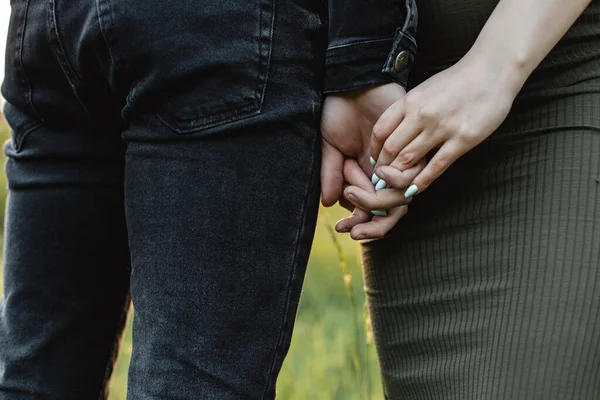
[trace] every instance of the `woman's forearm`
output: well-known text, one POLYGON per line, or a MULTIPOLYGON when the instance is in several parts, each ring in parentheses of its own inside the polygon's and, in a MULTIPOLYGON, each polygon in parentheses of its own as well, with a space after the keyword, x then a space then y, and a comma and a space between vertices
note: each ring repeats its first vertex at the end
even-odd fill
POLYGON ((491 70, 517 93, 521 88, 529 76, 572 25, 592 0, 501 0, 486 24, 472 48, 464 58, 476 63, 486 63, 486 68, 491 70))

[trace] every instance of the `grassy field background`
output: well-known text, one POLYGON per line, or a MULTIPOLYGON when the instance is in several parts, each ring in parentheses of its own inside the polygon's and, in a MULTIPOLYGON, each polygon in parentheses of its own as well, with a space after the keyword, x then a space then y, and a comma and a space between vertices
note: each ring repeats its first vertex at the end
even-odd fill
MULTIPOLYGON (((342 252, 347 261, 346 285, 335 244, 328 232, 325 214, 321 211, 290 351, 278 380, 278 400, 383 400, 374 346, 367 340, 363 285, 359 259, 358 246, 345 236, 337 235, 342 252), (349 301, 351 292, 355 302, 349 301)), ((128 325, 112 381, 110 400, 125 400, 127 372, 131 350, 131 332, 128 325)), ((6 195, 6 179, 3 172, 0 176, 0 221, 4 222, 4 206, 6 195)), ((6 140, 9 136, 8 128, 0 115, 0 139, 6 140)), ((331 224, 346 213, 339 209, 328 210, 331 224)))

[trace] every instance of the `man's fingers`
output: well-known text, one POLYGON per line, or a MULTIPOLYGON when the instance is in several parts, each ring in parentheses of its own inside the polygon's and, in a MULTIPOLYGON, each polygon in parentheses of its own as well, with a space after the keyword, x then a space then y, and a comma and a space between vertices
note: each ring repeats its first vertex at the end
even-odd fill
POLYGON ((380 117, 378 121, 375 123, 371 137, 370 148, 371 156, 376 160, 378 158, 384 143, 392 133, 400 124, 404 118, 404 101, 401 99, 392 104, 380 117))
POLYGON ((384 237, 408 211, 408 206, 406 205, 400 207, 394 208, 388 211, 388 215, 385 217, 374 217, 370 222, 359 224, 353 227, 351 231, 351 236, 354 240, 377 239, 384 237))
POLYGON ((340 196, 339 202, 340 206, 347 210, 351 212, 356 208, 356 206, 342 196, 341 198, 340 196))
POLYGON ((338 201, 342 194, 344 177, 343 176, 344 157, 342 153, 324 140, 322 140, 322 154, 321 177, 321 202, 325 207, 329 207, 333 205, 338 201))
POLYGON ((357 186, 365 190, 374 192, 375 190, 370 178, 365 173, 359 165, 357 161, 349 158, 344 161, 343 173, 344 171, 344 179, 347 184, 357 186))
POLYGON ((354 204, 356 206, 366 211, 377 210, 385 210, 400 206, 407 204, 409 200, 405 198, 403 191, 392 189, 385 189, 375 192, 370 192, 355 186, 349 186, 344 191, 344 197, 354 204))
POLYGON ((453 163, 469 149, 461 145, 460 142, 454 140, 445 143, 436 153, 434 156, 425 167, 415 178, 408 190, 410 194, 409 198, 414 194, 423 192, 426 189, 440 176, 444 173, 449 166, 453 163))
POLYGON ((362 210, 358 208, 355 208, 351 216, 344 218, 337 222, 335 228, 337 232, 344 233, 350 232, 354 226, 371 221, 372 216, 369 212, 362 210))

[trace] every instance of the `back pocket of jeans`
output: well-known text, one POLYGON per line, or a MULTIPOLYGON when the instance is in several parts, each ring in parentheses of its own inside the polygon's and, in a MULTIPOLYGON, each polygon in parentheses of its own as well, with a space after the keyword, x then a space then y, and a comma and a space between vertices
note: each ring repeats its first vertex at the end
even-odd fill
MULTIPOLYGON (((189 134, 261 113, 268 76, 274 18, 274 0, 253 0, 249 1, 229 0, 180 0, 172 2, 161 0, 132 0, 128 2, 105 1, 112 4, 110 18, 106 18, 102 7, 100 13, 105 22, 113 22, 118 34, 114 50, 117 54, 117 63, 121 54, 128 65, 139 78, 130 96, 130 105, 135 109, 137 104, 154 104, 152 108, 159 120, 178 134, 189 134)), ((107 31, 110 46, 110 26, 107 31)))

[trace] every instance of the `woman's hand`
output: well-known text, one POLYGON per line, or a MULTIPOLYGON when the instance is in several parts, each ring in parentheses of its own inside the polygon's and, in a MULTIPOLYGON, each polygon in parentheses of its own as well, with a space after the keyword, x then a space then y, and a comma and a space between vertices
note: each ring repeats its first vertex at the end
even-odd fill
MULTIPOLYGON (((341 220, 336 228, 341 231, 350 231, 354 240, 383 236, 407 210, 408 199, 418 192, 422 192, 455 161, 494 132, 505 119, 517 94, 531 73, 589 4, 590 0, 500 0, 472 48, 457 64, 427 80, 389 108, 374 126, 371 141, 371 156, 377 160, 375 174, 372 178, 378 193, 374 193, 362 177, 359 185, 350 182, 354 187, 346 187, 344 194, 356 207, 361 218, 341 220), (411 173, 416 173, 403 197, 386 189, 388 185, 393 188, 405 185, 401 180, 409 178, 411 173), (382 209, 393 205, 386 217, 375 217, 367 223, 367 210, 382 209), (440 148, 427 166, 421 171, 422 161, 427 153, 434 148, 440 148)), ((355 171, 354 165, 346 163, 355 171)))
POLYGON ((411 91, 402 99, 393 104, 381 117, 374 127, 371 142, 371 150, 373 157, 377 160, 374 181, 387 176, 383 167, 388 165, 402 171, 409 169, 423 159, 429 151, 439 148, 436 154, 423 170, 414 179, 409 189, 405 194, 410 197, 417 192, 422 192, 450 166, 458 158, 481 142, 497 129, 507 116, 517 92, 504 82, 499 75, 482 63, 478 63, 476 59, 464 59, 452 67, 432 77, 411 91))
POLYGON ((389 108, 375 125, 371 145, 371 154, 377 161, 377 166, 390 165, 403 171, 421 160, 431 149, 440 148, 427 166, 416 178, 406 193, 407 197, 423 191, 462 155, 481 142, 497 129, 506 117, 517 94, 531 73, 554 46, 588 5, 591 0, 500 0, 469 52, 455 65, 427 80, 389 108))

